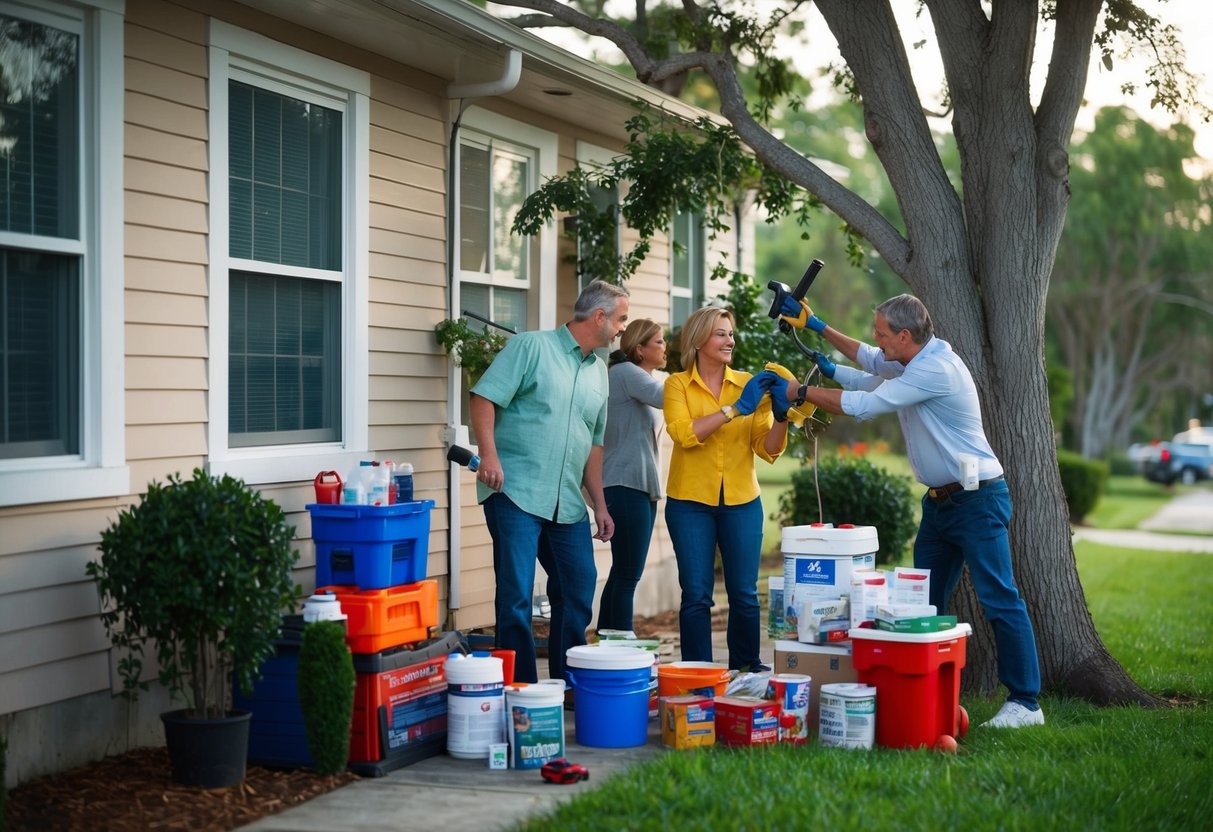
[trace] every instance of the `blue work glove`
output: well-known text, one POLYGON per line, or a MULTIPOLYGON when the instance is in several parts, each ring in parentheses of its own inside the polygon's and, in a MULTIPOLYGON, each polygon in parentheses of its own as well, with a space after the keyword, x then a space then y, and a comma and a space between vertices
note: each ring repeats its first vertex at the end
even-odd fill
POLYGON ((780 383, 770 387, 770 392, 774 419, 778 422, 787 422, 788 412, 791 406, 786 394, 786 383, 780 383))
POLYGON ((835 363, 823 353, 818 352, 815 356, 815 361, 824 376, 828 378, 833 379, 837 368, 835 363))
POLYGON ((772 386, 781 381, 778 375, 771 371, 764 371, 750 379, 744 387, 741 395, 734 405, 739 415, 748 415, 753 413, 757 407, 762 397, 772 386))

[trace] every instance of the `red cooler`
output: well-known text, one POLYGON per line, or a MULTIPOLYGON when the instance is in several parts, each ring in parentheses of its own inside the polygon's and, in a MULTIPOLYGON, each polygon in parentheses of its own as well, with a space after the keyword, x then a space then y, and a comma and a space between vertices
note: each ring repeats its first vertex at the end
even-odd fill
POLYGON ((933 747, 942 734, 958 739, 962 735, 959 702, 960 672, 965 663, 966 641, 972 627, 963 622, 953 628, 933 633, 899 633, 866 628, 851 628, 852 662, 859 682, 877 687, 875 744, 892 748, 933 747))

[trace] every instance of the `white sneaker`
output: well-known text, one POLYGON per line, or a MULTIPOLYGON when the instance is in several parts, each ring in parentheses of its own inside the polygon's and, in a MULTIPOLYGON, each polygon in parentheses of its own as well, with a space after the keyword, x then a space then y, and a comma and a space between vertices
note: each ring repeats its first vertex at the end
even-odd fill
POLYGON ((982 727, 1005 728, 1017 728, 1042 725, 1046 722, 1041 708, 1034 711, 1017 702, 1007 701, 992 719, 982 724, 982 727))

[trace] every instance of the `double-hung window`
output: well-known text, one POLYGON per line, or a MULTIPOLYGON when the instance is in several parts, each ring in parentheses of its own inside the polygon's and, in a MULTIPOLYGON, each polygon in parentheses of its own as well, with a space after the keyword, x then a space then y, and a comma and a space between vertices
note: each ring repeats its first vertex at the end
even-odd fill
POLYGON ((212 20, 211 79, 211 288, 211 468, 236 473, 252 483, 306 478, 321 464, 337 465, 366 447, 366 248, 366 225, 369 79, 363 73, 212 20))
POLYGON ((0 506, 127 494, 130 490, 123 437, 122 204, 122 3, 108 0, 63 4, 44 2, 0 2, 0 506))
POLYGON ((674 218, 671 234, 673 249, 671 257, 671 325, 676 327, 682 325, 693 311, 703 305, 705 290, 705 237, 700 215, 696 213, 682 212, 674 218))
MULTIPOLYGON (((454 253, 458 278, 453 317, 471 313, 468 323, 474 327, 486 326, 477 316, 518 332, 555 326, 556 235, 548 228, 533 238, 514 234, 512 224, 524 200, 546 179, 556 174, 557 140, 554 134, 473 106, 464 115, 459 135, 456 168, 456 241, 454 253)), ((467 380, 461 373, 456 377, 461 424, 469 424, 467 380)))

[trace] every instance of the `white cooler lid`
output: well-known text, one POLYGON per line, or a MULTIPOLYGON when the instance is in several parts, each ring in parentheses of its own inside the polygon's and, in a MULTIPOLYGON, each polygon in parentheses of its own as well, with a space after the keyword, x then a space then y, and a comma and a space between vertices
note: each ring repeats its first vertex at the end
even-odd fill
POLYGON ((931 633, 905 633, 882 630, 874 628, 853 628, 848 632, 851 639, 917 643, 930 643, 950 640, 960 637, 966 637, 971 634, 971 626, 967 623, 962 622, 951 628, 931 633))

